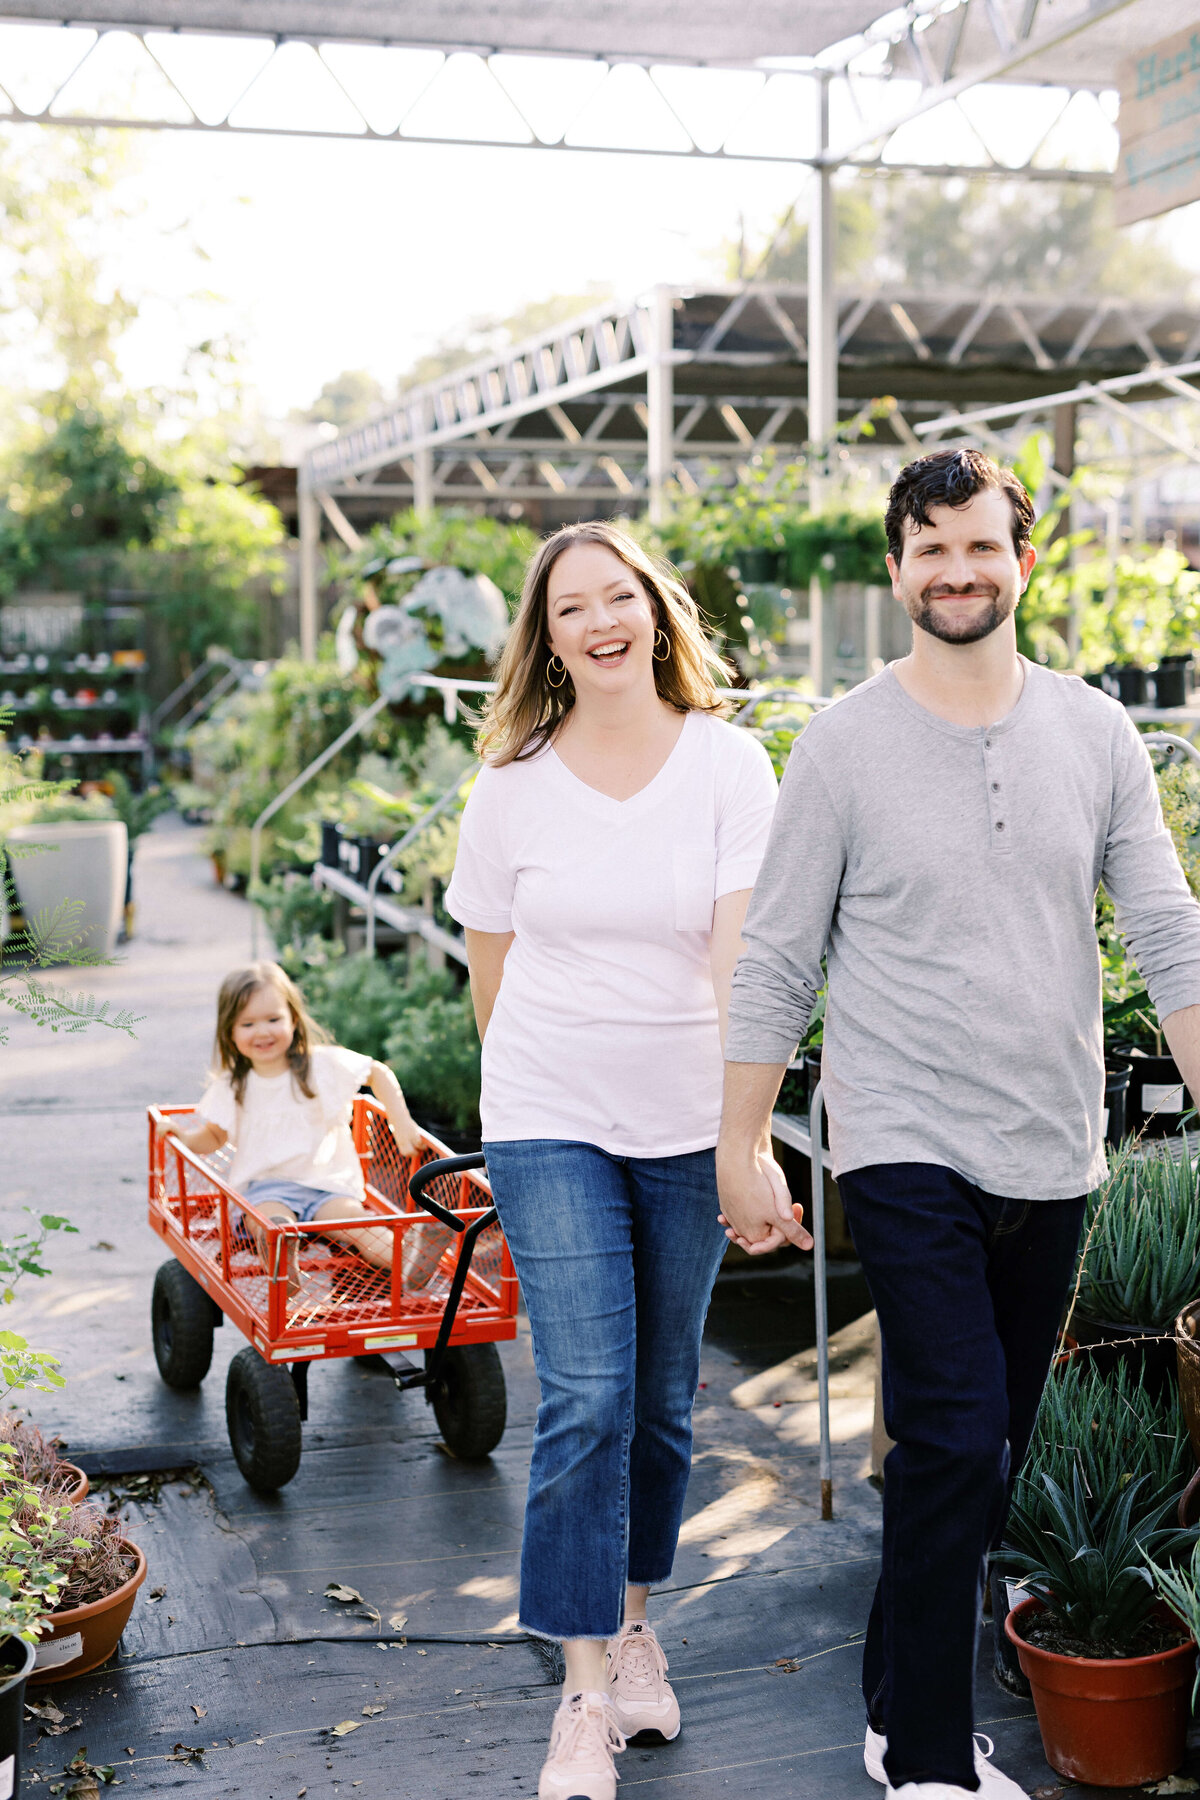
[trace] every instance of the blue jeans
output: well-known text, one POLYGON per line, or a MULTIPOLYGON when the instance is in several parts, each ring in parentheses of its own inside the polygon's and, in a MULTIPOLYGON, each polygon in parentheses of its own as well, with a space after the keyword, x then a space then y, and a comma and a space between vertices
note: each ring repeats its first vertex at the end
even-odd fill
POLYGON ((871 1724, 889 1738, 885 1766, 894 1789, 908 1782, 941 1782, 976 1790, 972 1735, 976 1642, 987 1551, 999 1543, 1011 1490, 1032 1434, 1074 1265, 1085 1200, 1033 1201, 993 1196, 944 1166, 914 1163, 863 1167, 839 1176, 838 1186, 881 1327, 884 1418, 895 1445, 885 1462, 882 1570, 864 1647, 863 1690, 871 1724))
POLYGON ((558 1639, 608 1638, 622 1625, 626 1581, 647 1586, 665 1580, 671 1572, 690 1469, 693 1408, 704 1319, 726 1241, 717 1221, 718 1205, 713 1150, 649 1159, 615 1156, 582 1142, 525 1140, 484 1144, 489 1180, 524 1295, 541 1395, 535 1430, 522 1547, 520 1621, 532 1633, 558 1639))

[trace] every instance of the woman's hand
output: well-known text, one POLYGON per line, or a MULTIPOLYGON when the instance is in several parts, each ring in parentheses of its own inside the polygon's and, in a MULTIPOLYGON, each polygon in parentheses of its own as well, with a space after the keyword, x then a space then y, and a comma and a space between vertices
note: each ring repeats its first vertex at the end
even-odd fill
POLYGON ((742 1158, 719 1150, 717 1164, 718 1188, 722 1209, 718 1216, 728 1238, 749 1254, 759 1256, 773 1252, 789 1241, 804 1250, 812 1247, 813 1239, 803 1224, 803 1207, 793 1204, 783 1172, 768 1150, 759 1149, 742 1158))

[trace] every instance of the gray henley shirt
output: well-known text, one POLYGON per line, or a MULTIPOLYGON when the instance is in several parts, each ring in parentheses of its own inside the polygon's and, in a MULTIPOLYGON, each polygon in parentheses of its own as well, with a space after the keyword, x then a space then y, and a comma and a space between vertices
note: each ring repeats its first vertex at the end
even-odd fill
POLYGON ((1122 707, 1082 681, 1027 662, 1022 696, 1002 722, 980 729, 948 723, 915 703, 888 668, 812 719, 793 748, 743 934, 746 946, 733 982, 726 1056, 731 1062, 786 1063, 807 1026, 827 955, 828 988, 822 1072, 834 1173, 880 1163, 923 1162, 951 1167, 990 1193, 1043 1200, 1081 1195, 1104 1177, 1101 982, 1093 903, 1101 880, 1160 1018, 1200 1001, 1200 905, 1191 895, 1163 820, 1150 757, 1122 707))

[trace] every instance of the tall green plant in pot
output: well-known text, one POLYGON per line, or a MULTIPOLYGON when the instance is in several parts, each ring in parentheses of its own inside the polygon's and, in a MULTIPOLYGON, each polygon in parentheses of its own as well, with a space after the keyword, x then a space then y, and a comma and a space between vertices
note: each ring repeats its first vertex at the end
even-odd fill
POLYGON ((1114 1155, 1108 1180, 1089 1196, 1069 1330, 1100 1361, 1131 1353, 1144 1360, 1148 1381, 1161 1384, 1174 1369, 1174 1320, 1181 1310, 1200 1290, 1200 1174, 1192 1142, 1185 1136, 1179 1158, 1156 1148, 1141 1148, 1130 1140, 1114 1155))

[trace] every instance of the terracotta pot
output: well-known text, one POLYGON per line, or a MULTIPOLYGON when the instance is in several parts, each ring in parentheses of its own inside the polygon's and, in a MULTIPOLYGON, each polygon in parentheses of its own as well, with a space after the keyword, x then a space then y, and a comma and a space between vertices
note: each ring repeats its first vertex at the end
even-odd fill
POLYGON ((85 1499, 89 1491, 89 1480, 86 1474, 75 1465, 63 1459, 58 1459, 57 1470, 62 1476, 64 1484, 62 1488, 54 1491, 50 1496, 54 1504, 78 1505, 85 1499))
POLYGON ((122 1586, 102 1600, 60 1610, 51 1615, 51 1630, 39 1639, 36 1665, 29 1679, 31 1685, 43 1685, 68 1679, 100 1666, 112 1656, 131 1613, 137 1591, 147 1575, 147 1561, 141 1549, 129 1540, 121 1539, 122 1548, 136 1555, 137 1565, 133 1574, 122 1586))
MULTIPOLYGON (((1031 1687, 1046 1758, 1054 1770, 1071 1781, 1102 1787, 1133 1787, 1170 1777, 1184 1762, 1197 1647, 1193 1641, 1149 1655, 1122 1659, 1089 1659, 1056 1654, 1026 1643, 1017 1627, 1045 1609, 1040 1600, 1030 1598, 1015 1608, 1005 1621, 1005 1629, 1031 1687)), ((1170 1621, 1174 1616, 1163 1606, 1156 1615, 1170 1621)))

